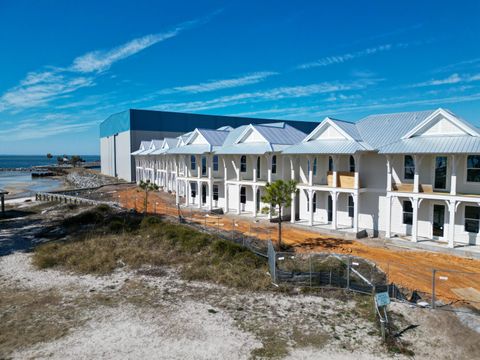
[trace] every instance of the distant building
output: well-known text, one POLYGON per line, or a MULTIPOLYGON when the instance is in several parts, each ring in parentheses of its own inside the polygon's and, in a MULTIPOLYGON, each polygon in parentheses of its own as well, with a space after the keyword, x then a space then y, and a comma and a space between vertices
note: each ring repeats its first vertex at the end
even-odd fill
MULTIPOLYGON (((159 111, 129 109, 125 111, 112 115, 100 124, 100 140, 101 170, 103 174, 117 177, 129 181, 135 181, 135 167, 132 152, 140 148, 141 142, 153 139, 175 138, 196 128, 215 129, 225 126, 237 127, 248 124, 269 123, 278 122, 278 120, 261 119, 213 115, 206 115, 159 111)), ((318 123, 298 121, 283 121, 307 133, 315 128, 318 123)))

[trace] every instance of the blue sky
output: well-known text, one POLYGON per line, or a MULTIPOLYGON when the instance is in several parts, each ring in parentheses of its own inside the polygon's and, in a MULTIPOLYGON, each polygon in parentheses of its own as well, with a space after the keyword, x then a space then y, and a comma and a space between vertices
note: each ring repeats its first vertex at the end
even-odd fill
POLYGON ((99 154, 98 124, 110 114, 130 108, 138 108, 313 121, 320 121, 326 116, 355 121, 368 114, 418 110, 445 107, 480 127, 480 1, 331 1, 139 1, 46 1, 0 0, 0 154, 27 154, 60 153, 99 154))

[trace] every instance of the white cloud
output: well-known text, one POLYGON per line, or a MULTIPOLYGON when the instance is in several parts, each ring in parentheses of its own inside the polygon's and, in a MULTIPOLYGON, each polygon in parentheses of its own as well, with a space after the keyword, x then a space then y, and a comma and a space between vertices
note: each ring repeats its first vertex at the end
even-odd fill
POLYGON ((466 83, 476 81, 480 81, 480 74, 471 75, 467 74, 461 74, 455 73, 443 79, 433 79, 426 81, 406 86, 411 88, 435 86, 448 85, 460 83, 466 83))
POLYGON ((257 72, 245 75, 241 77, 217 80, 213 80, 205 82, 199 84, 183 86, 174 87, 170 89, 161 90, 158 94, 185 93, 200 93, 244 86, 258 83, 263 81, 269 77, 279 74, 275 72, 268 72, 257 72))
POLYGON ((279 87, 267 90, 261 91, 241 93, 234 95, 224 96, 210 100, 194 101, 187 102, 162 104, 152 107, 152 109, 174 111, 198 111, 231 106, 248 103, 262 102, 305 97, 321 94, 341 91, 356 90, 362 89, 370 85, 377 83, 380 79, 363 79, 361 80, 346 83, 334 82, 331 83, 327 82, 316 84, 305 85, 285 87, 279 87))
POLYGON ((183 23, 168 31, 160 33, 152 34, 131 40, 110 50, 94 51, 85 54, 74 59, 72 64, 66 68, 52 68, 48 70, 36 72, 29 72, 23 80, 16 86, 8 90, 0 96, 0 111, 10 110, 17 112, 24 109, 45 105, 77 90, 95 85, 95 79, 99 74, 108 69, 116 62, 131 56, 156 44, 176 36, 181 32, 207 20, 203 19, 183 23))
POLYGON ((369 56, 379 53, 389 51, 396 48, 404 48, 410 45, 403 43, 399 43, 397 44, 385 44, 374 47, 367 48, 356 52, 348 53, 340 55, 334 56, 325 57, 315 61, 302 64, 297 66, 297 69, 308 69, 316 67, 323 67, 335 64, 343 63, 347 61, 362 57, 369 56))

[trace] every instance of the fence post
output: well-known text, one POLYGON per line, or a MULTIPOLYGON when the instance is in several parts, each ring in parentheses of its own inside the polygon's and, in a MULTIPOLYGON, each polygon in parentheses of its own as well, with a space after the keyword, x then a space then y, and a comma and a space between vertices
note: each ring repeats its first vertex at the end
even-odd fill
POLYGON ((312 254, 309 254, 309 262, 310 278, 310 288, 312 288, 312 259, 311 261, 312 254))
POLYGON ((433 269, 432 272, 432 301, 431 305, 432 309, 434 309, 436 308, 435 301, 436 303, 435 296, 436 274, 436 269, 433 269))
POLYGON ((349 290, 350 284, 350 267, 351 265, 350 256, 347 256, 347 275, 346 275, 347 277, 346 282, 347 280, 346 289, 349 290))

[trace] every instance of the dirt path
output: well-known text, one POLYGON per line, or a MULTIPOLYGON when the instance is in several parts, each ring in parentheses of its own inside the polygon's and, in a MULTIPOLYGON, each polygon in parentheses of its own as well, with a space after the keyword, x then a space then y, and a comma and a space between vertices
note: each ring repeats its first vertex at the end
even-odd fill
MULTIPOLYGON (((465 300, 470 305, 480 309, 480 261, 446 254, 415 250, 403 250, 390 245, 385 245, 383 241, 372 240, 367 244, 361 241, 345 240, 331 235, 327 235, 290 225, 285 223, 283 234, 284 243, 294 246, 297 252, 331 252, 359 256, 373 261, 387 273, 390 281, 405 288, 431 294, 432 284, 432 269, 439 269, 447 271, 436 271, 436 297, 447 302, 461 302, 465 300)), ((197 210, 182 209, 183 215, 199 223, 224 230, 234 230, 263 239, 271 239, 276 240, 277 227, 266 221, 255 222, 251 219, 228 215, 219 217, 213 216, 205 217, 205 213, 197 210)), ((175 196, 162 192, 149 193, 148 212, 178 216, 178 211, 174 204, 175 196)), ((125 208, 135 208, 139 211, 144 211, 144 194, 132 186, 128 187, 124 186, 115 196, 125 208)))

